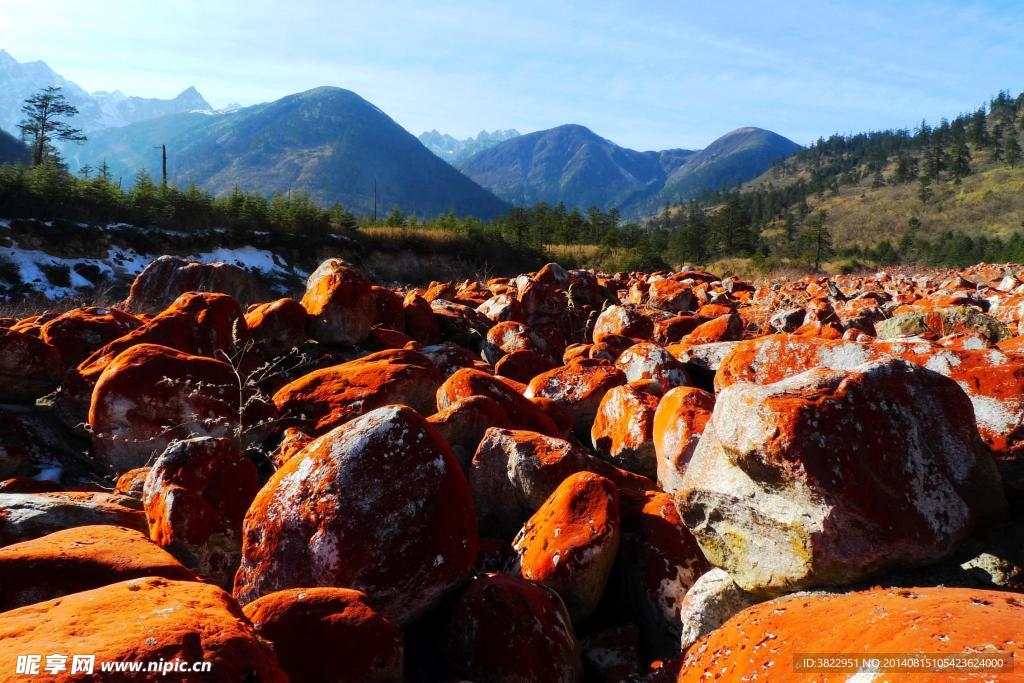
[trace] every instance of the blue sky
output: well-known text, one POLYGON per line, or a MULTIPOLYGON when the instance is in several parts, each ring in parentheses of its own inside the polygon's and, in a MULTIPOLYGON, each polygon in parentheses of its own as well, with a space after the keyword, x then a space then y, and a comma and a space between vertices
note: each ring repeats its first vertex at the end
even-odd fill
POLYGON ((524 132, 577 122, 618 143, 635 148, 701 147, 726 131, 748 124, 772 129, 803 144, 830 133, 915 125, 923 116, 933 120, 974 108, 1000 89, 1024 89, 1024 2, 888 1, 811 2, 563 1, 488 2, 479 0, 341 2, 237 0, 73 0, 0 0, 0 46, 21 61, 40 59, 89 90, 118 88, 129 94, 168 97, 193 84, 215 105, 256 103, 321 85, 346 86, 374 103, 415 134, 434 128, 463 137, 483 129, 514 128, 524 132))

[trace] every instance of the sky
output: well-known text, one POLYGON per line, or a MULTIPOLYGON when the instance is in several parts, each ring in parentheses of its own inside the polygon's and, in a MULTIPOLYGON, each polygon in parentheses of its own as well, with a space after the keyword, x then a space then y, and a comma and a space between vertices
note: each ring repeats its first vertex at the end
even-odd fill
POLYGON ((350 88, 382 109, 414 135, 433 128, 462 138, 499 127, 528 132, 576 122, 619 144, 637 149, 700 148, 731 129, 750 125, 768 128, 803 144, 829 134, 902 127, 975 109, 1002 88, 1017 94, 1024 86, 1024 1, 974 2, 947 0, 696 2, 677 0, 494 2, 483 0, 314 1, 214 0, 0 0, 0 45, 19 61, 44 60, 57 72, 90 91, 119 89, 129 95, 171 97, 192 84, 215 106, 256 104, 322 85, 350 88))

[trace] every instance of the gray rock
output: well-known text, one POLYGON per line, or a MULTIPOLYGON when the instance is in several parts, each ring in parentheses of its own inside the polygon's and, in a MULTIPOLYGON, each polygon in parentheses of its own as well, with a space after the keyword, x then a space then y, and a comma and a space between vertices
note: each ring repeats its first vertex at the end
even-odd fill
POLYGON ((1006 324, 971 307, 956 306, 925 311, 917 311, 903 314, 875 323, 876 336, 881 339, 916 336, 928 333, 934 333, 942 336, 966 329, 972 329, 994 342, 1009 338, 1013 336, 1006 324))
POLYGON ((686 593, 681 606, 680 613, 682 628, 680 646, 683 653, 698 640, 718 628, 735 614, 761 601, 758 597, 740 588, 724 570, 715 568, 701 576, 686 593))

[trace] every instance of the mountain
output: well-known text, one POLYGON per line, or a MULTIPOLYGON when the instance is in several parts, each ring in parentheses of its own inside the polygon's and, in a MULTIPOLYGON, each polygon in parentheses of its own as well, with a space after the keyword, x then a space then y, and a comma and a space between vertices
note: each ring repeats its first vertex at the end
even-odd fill
POLYGON ((1 130, 0 131, 0 163, 10 163, 23 161, 27 160, 28 154, 24 145, 22 145, 19 139, 1 130))
POLYGON ((119 91, 89 93, 73 82, 63 78, 42 61, 20 63, 4 50, 0 49, 0 129, 15 133, 18 123, 22 120, 21 107, 25 99, 47 86, 60 86, 66 98, 80 110, 74 121, 75 127, 81 128, 88 135, 105 128, 116 127, 171 114, 212 108, 194 87, 189 87, 173 99, 145 98, 125 95, 119 91))
POLYGON ((516 204, 529 205, 542 201, 554 204, 562 202, 571 207, 587 208, 594 205, 604 209, 626 206, 661 189, 665 181, 693 152, 688 150, 669 150, 662 152, 639 152, 621 147, 597 135, 586 127, 570 124, 517 137, 478 153, 458 164, 458 168, 471 178, 507 201, 516 204))
POLYGON ((349 90, 323 87, 227 113, 194 113, 178 114, 96 133, 87 143, 67 150, 73 168, 86 163, 97 166, 105 159, 114 175, 132 179, 140 168, 159 178, 161 153, 153 148, 166 143, 168 150, 170 179, 181 186, 194 182, 216 194, 228 193, 236 186, 270 195, 295 190, 307 192, 319 203, 327 205, 337 202, 358 213, 369 214, 373 209, 373 194, 376 181, 378 214, 396 207, 425 218, 454 210, 460 214, 488 218, 504 212, 509 206, 430 152, 417 139, 371 103, 349 90))
MULTIPOLYGON (((660 203, 684 201, 697 196, 707 190, 716 190, 755 178, 769 169, 774 161, 787 157, 800 148, 798 144, 771 131, 753 127, 744 127, 730 132, 717 139, 704 149, 691 156, 669 176, 657 199, 660 203)), ((648 208, 660 208, 656 205, 648 208)))
POLYGON ((438 132, 436 129, 431 131, 422 133, 418 138, 425 146, 438 156, 450 163, 455 164, 479 152, 505 141, 520 136, 519 132, 513 129, 503 130, 497 130, 493 132, 481 131, 475 138, 457 139, 450 135, 438 132))
POLYGON ((696 196, 707 190, 754 178, 768 169, 773 161, 787 156, 799 147, 796 143, 769 131, 757 128, 742 128, 722 136, 706 148, 698 151, 679 149, 640 152, 621 147, 580 125, 566 125, 514 138, 477 154, 457 165, 464 173, 505 200, 516 204, 532 204, 542 200, 583 209, 595 205, 603 209, 617 208, 628 216, 655 212, 667 202, 676 202, 696 196))

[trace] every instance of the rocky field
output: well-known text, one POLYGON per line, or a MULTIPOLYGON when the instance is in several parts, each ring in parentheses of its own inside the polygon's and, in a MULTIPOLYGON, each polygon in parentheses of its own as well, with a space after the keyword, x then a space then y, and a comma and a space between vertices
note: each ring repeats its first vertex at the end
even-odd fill
MULTIPOLYGON (((1024 650, 1024 267, 984 265, 945 274, 814 277, 762 286, 697 270, 606 275, 549 266, 517 278, 437 283, 416 290, 379 287, 356 265, 330 258, 310 274, 303 297, 266 301, 236 266, 163 258, 141 271, 122 305, 0 320, 0 679, 15 680, 16 660, 26 655, 94 653, 97 661, 209 661, 208 674, 44 674, 44 680, 361 681, 603 681, 790 680, 803 653, 971 653, 1009 658, 1024 650)), ((1010 679, 1013 671, 917 674, 915 680, 1010 679)), ((854 680, 891 680, 891 675, 863 671, 854 680)), ((830 675, 846 681, 856 668, 830 675)))

